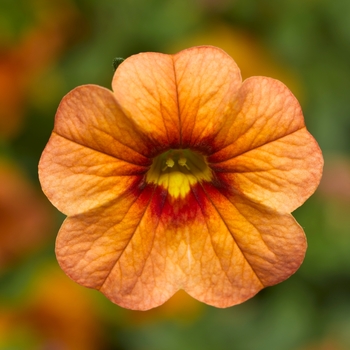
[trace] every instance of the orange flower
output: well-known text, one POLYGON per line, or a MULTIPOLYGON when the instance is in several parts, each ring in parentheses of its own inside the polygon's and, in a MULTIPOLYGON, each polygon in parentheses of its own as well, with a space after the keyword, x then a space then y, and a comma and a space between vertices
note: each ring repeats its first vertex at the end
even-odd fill
POLYGON ((303 260, 306 248, 305 233, 290 214, 314 192, 320 180, 323 162, 321 152, 316 142, 306 129, 301 109, 293 94, 281 82, 265 77, 252 77, 242 82, 239 70, 232 58, 218 48, 204 46, 187 49, 174 55, 143 53, 127 58, 118 68, 113 79, 113 92, 99 86, 89 85, 78 87, 65 96, 58 109, 54 130, 39 164, 39 175, 44 192, 56 207, 68 216, 60 230, 57 240, 56 253, 61 267, 72 279, 85 286, 98 289, 115 303, 127 308, 144 310, 160 305, 180 289, 201 301, 219 307, 226 307, 245 301, 263 288, 283 281, 296 271, 303 260))

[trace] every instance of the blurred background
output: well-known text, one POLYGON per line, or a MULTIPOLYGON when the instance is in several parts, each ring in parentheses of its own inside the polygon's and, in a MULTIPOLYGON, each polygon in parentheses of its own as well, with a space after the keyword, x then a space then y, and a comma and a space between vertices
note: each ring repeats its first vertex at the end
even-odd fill
POLYGON ((210 349, 259 350, 350 350, 350 46, 350 1, 338 0, 37 0, 0 0, 0 349, 90 350, 174 350, 210 349), (110 87, 113 71, 112 62, 114 57, 126 57, 142 51, 172 53, 199 44, 209 44, 221 47, 235 59, 242 71, 243 78, 255 75, 271 76, 285 82, 301 102, 308 128, 318 141, 324 153, 325 161, 324 177, 318 190, 294 215, 305 230, 309 245, 305 262, 295 275, 279 285, 266 289, 242 305, 222 310, 204 305, 180 292, 164 305, 147 313, 125 310, 111 303, 100 293, 80 287, 62 273, 53 255, 55 237, 64 217, 50 204, 41 191, 37 175, 37 164, 53 127, 55 112, 62 97, 74 87, 89 83, 110 87))

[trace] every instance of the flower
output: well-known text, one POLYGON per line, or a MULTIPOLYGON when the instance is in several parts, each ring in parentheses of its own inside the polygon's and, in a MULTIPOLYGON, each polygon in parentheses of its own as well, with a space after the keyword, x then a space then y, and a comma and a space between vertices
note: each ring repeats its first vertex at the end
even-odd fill
POLYGON ((297 270, 304 258, 306 243, 304 232, 290 214, 314 192, 320 180, 323 163, 321 152, 316 142, 306 129, 300 105, 292 94, 281 82, 265 77, 250 77, 242 83, 239 69, 231 57, 216 47, 202 46, 188 49, 173 55, 157 53, 143 53, 129 57, 116 70, 112 83, 113 91, 94 85, 80 86, 65 96, 58 109, 53 132, 40 160, 39 175, 43 190, 55 206, 68 216, 61 228, 56 243, 56 255, 63 270, 75 281, 85 286, 99 290, 115 303, 127 308, 145 310, 160 305, 181 288, 200 301, 219 307, 226 307, 245 301, 263 288, 283 281, 297 270))

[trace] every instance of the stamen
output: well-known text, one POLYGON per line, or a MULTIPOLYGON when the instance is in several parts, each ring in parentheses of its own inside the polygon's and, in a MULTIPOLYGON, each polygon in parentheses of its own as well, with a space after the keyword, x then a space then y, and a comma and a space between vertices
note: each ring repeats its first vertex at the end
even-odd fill
POLYGON ((181 166, 183 166, 187 168, 187 170, 191 170, 190 169, 186 163, 187 161, 188 160, 184 157, 180 157, 178 160, 178 164, 181 166))
POLYGON ((169 156, 166 160, 165 165, 166 163, 165 167, 161 170, 164 171, 169 167, 170 168, 172 168, 173 167, 175 163, 173 159, 170 157, 169 156))

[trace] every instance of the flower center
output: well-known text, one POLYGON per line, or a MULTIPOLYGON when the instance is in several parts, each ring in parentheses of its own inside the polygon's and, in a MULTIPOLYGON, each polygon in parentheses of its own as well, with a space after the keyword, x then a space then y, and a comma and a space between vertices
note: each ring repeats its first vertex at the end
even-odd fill
POLYGON ((153 162, 149 170, 146 175, 146 181, 164 187, 172 197, 177 198, 179 197, 184 198, 190 190, 191 186, 202 181, 212 181, 212 172, 206 161, 205 157, 194 151, 187 149, 172 149, 163 153, 153 159, 153 162))

